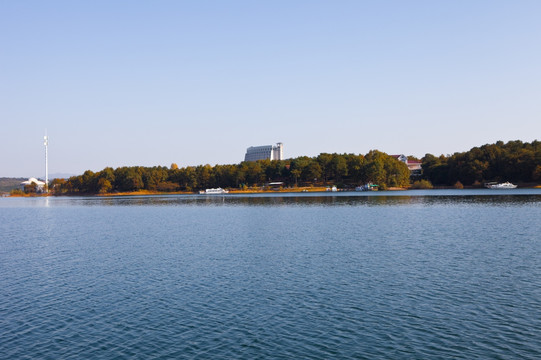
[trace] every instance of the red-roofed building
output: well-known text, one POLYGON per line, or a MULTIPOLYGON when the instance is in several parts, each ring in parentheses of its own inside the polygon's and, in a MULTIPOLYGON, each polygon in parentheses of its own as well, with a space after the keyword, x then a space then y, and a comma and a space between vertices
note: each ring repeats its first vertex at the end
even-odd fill
POLYGON ((399 154, 401 155, 389 155, 404 163, 408 166, 408 168, 410 171, 410 176, 414 177, 418 177, 422 175, 422 162, 420 161, 414 160, 410 160, 403 154, 399 154))

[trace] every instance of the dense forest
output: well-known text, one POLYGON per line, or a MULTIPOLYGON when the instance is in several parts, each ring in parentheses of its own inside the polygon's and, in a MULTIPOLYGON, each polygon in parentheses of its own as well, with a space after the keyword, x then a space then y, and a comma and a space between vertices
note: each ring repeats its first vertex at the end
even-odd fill
POLYGON ((527 144, 518 140, 505 143, 501 141, 473 148, 466 152, 454 154, 450 156, 442 156, 437 157, 431 154, 427 154, 422 158, 423 177, 435 185, 453 185, 459 182, 465 185, 481 185, 486 182, 494 181, 498 182, 509 181, 516 183, 533 183, 541 181, 541 143, 537 140, 527 144))
POLYGON ((323 153, 315 157, 300 157, 292 159, 275 161, 265 160, 250 162, 244 162, 234 165, 204 165, 179 168, 175 163, 168 167, 161 166, 153 167, 132 167, 106 168, 98 172, 87 170, 84 174, 66 179, 55 179, 51 184, 51 189, 55 194, 128 192, 142 190, 169 192, 180 191, 196 191, 202 189, 219 187, 226 188, 235 188, 260 187, 273 182, 281 182, 283 187, 336 185, 341 188, 352 187, 371 182, 380 186, 380 188, 409 186, 409 169, 405 164, 382 152, 374 150, 365 155, 323 153))
POLYGON ((144 190, 165 192, 190 191, 219 187, 233 189, 242 189, 267 186, 271 183, 276 183, 285 188, 300 186, 324 186, 335 185, 341 188, 353 188, 362 184, 371 183, 379 185, 380 190, 392 187, 408 187, 412 185, 433 186, 481 186, 486 182, 494 181, 498 182, 509 181, 521 184, 541 183, 541 144, 538 140, 528 143, 516 140, 505 143, 501 141, 473 148, 469 151, 446 156, 435 156, 427 153, 421 160, 423 172, 421 178, 411 178, 407 165, 380 151, 373 150, 365 155, 323 153, 315 157, 304 156, 292 159, 276 161, 265 160, 229 165, 203 165, 180 168, 174 163, 169 167, 160 166, 152 167, 120 167, 115 169, 108 167, 98 172, 87 170, 84 174, 66 179, 54 179, 50 185, 50 190, 56 194, 103 194, 144 190))

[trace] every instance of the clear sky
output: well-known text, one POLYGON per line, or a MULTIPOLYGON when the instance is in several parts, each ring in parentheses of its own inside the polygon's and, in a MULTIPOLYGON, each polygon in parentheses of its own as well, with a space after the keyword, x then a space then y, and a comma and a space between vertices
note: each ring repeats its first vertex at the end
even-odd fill
POLYGON ((96 1, 0 1, 0 176, 44 177, 44 131, 49 134, 49 172, 79 174, 88 169, 98 171, 105 167, 170 165, 231 164, 242 162, 247 147, 283 142, 285 157, 314 156, 322 152, 365 153, 374 148, 392 154, 449 154, 496 141, 541 139, 541 0, 367 1, 270 0, 266 1, 96 1))

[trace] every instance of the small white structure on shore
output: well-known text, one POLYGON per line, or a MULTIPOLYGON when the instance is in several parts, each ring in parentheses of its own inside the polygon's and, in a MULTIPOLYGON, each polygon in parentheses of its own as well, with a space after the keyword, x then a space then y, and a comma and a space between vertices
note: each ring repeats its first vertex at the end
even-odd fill
POLYGON ((25 181, 21 182, 20 187, 21 185, 21 190, 25 191, 25 186, 35 184, 37 193, 38 192, 43 192, 45 189, 45 182, 44 182, 32 177, 25 181))

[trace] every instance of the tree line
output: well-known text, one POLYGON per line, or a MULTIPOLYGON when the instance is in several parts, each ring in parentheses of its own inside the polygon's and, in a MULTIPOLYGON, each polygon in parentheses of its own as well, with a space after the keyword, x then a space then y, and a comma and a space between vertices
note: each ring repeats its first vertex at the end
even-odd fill
POLYGON ((98 172, 87 170, 82 175, 70 177, 69 179, 56 179, 51 183, 50 190, 57 194, 103 194, 144 190, 165 192, 186 191, 190 192, 210 188, 237 188, 260 187, 273 182, 283 183, 284 187, 320 185, 334 185, 345 188, 367 183, 379 184, 380 188, 409 186, 409 171, 406 165, 393 157, 375 149, 364 155, 322 153, 315 157, 303 156, 286 160, 263 160, 230 165, 202 165, 179 168, 175 163, 170 166, 140 167, 140 166, 112 168, 108 167, 98 172))
POLYGON ((442 155, 438 157, 428 153, 422 158, 423 178, 435 185, 453 185, 458 182, 465 185, 481 185, 487 182, 501 182, 508 181, 516 183, 532 183, 541 181, 541 143, 536 140, 530 143, 518 140, 505 143, 501 141, 473 148, 468 151, 447 156, 442 155))
POLYGON ((411 179, 407 165, 383 152, 374 149, 365 155, 328 153, 322 153, 314 157, 303 156, 286 160, 264 160, 226 165, 202 165, 179 168, 175 163, 170 166, 140 167, 140 166, 112 168, 108 167, 98 172, 87 170, 81 175, 63 179, 55 179, 50 185, 50 190, 57 194, 87 194, 125 192, 144 190, 166 192, 184 191, 189 192, 218 187, 233 189, 239 189, 264 186, 274 182, 282 183, 282 187, 336 185, 342 188, 351 188, 368 183, 378 184, 381 190, 391 187, 409 187, 412 180, 416 180, 415 185, 453 186, 458 184, 468 186, 481 186, 485 183, 493 181, 497 182, 510 181, 516 183, 532 183, 541 181, 541 143, 536 140, 530 143, 517 140, 505 143, 501 141, 473 148, 465 152, 436 156, 427 153, 421 160, 423 172, 421 178, 411 179))

